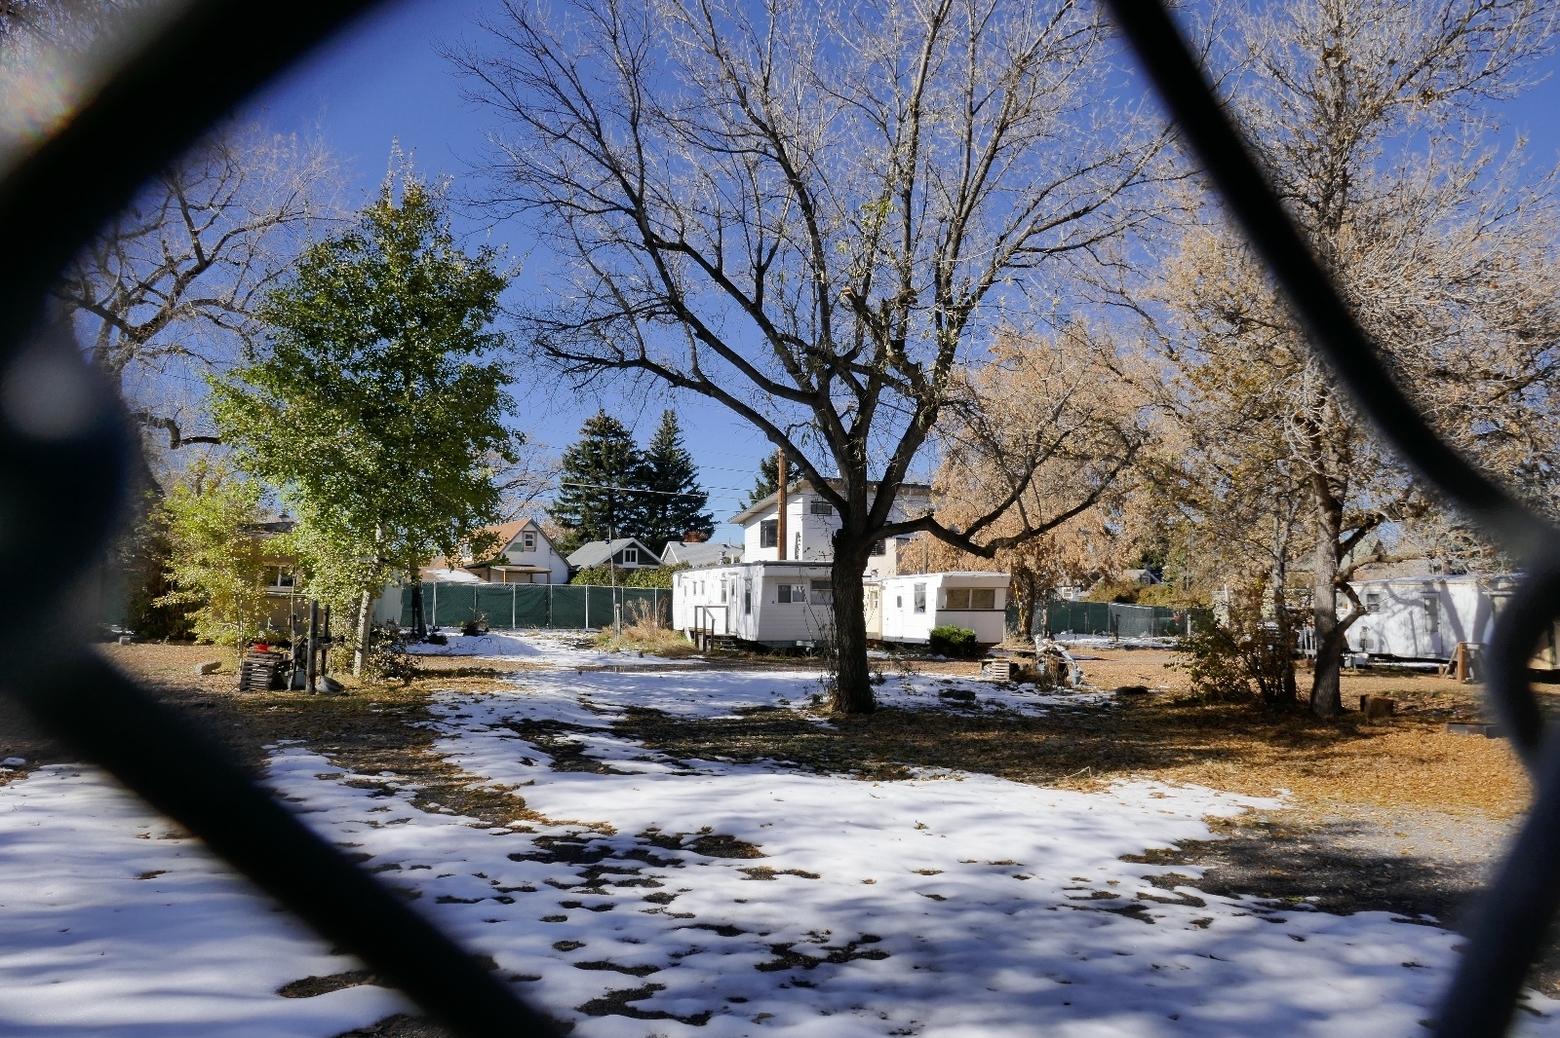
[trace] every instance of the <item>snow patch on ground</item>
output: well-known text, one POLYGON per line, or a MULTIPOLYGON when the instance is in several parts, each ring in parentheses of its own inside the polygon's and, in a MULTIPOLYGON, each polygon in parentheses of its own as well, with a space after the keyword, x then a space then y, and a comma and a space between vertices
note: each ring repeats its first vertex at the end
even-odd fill
POLYGON ((595 637, 597 632, 588 630, 569 631, 530 630, 526 631, 494 632, 473 636, 447 633, 447 644, 410 643, 407 652, 418 655, 441 656, 462 656, 509 659, 522 658, 541 664, 562 667, 600 666, 635 666, 673 662, 702 662, 698 661, 673 661, 663 657, 623 652, 610 652, 582 645, 595 637))
POLYGON ((328 954, 326 945, 140 802, 94 770, 52 765, 0 788, 0 1033, 12 1038, 89 1035, 119 1038, 203 1038, 207 1036, 330 1036, 405 1009, 402 999, 381 988, 350 988, 305 999, 276 996, 279 986, 307 977, 332 975, 357 967, 352 959, 328 954))
MULTIPOLYGON (((1198 891, 1196 870, 1122 859, 1213 834, 1205 820, 1273 802, 1141 780, 1086 794, 949 771, 888 783, 809 773, 781 764, 672 759, 612 729, 629 706, 650 706, 676 717, 707 718, 803 702, 818 683, 812 671, 572 672, 526 671, 505 692, 440 694, 435 701, 436 750, 481 783, 514 791, 515 820, 497 827, 414 798, 415 788, 397 775, 355 775, 302 744, 275 748, 267 779, 317 831, 346 846, 531 997, 591 1038, 767 1035, 1194 1036, 1418 1034, 1448 977, 1458 936, 1375 912, 1346 917, 1198 891)), ((393 994, 367 985, 294 1000, 272 993, 288 981, 352 969, 94 771, 48 767, 0 789, 0 1034, 331 1036, 405 1009, 393 994)), ((948 707, 937 680, 910 676, 902 698, 925 709, 1010 709, 1005 700, 948 707)), ((1560 1035, 1556 1002, 1533 996, 1519 1033, 1560 1035)))

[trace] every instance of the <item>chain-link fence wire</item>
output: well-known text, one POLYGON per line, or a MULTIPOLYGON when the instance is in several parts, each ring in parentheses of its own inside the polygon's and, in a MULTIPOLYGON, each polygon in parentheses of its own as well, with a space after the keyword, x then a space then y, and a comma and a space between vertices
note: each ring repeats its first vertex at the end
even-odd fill
POLYGON ((100 84, 50 134, 29 138, 0 162, 0 396, 0 560, 8 578, 37 589, 38 622, 0 624, 0 689, 73 752, 103 767, 334 944, 350 952, 458 1035, 558 1034, 552 1020, 528 1007, 509 986, 272 797, 201 728, 181 713, 153 699, 83 644, 98 618, 87 583, 127 504, 135 443, 113 388, 88 369, 66 320, 48 311, 48 292, 70 259, 142 184, 252 91, 370 4, 369 0, 278 0, 260 7, 210 1, 175 4, 125 28, 120 48, 98 68, 70 70, 100 84), (192 88, 189 69, 205 70, 192 88))
MULTIPOLYGON (((492 629, 600 629, 621 620, 626 623, 657 615, 665 626, 670 623, 671 591, 667 589, 576 585, 501 584, 462 582, 424 582, 421 587, 425 623, 431 627, 459 628, 473 620, 492 629)), ((413 626, 412 588, 404 585, 401 592, 400 626, 413 626)))
POLYGON ((1525 506, 1441 439, 1400 389, 1331 280, 1282 207, 1208 83, 1164 5, 1143 0, 1105 0, 1226 207, 1277 280, 1306 327, 1312 343, 1377 430, 1452 505, 1526 568, 1524 580, 1499 619, 1490 653, 1486 692, 1538 790, 1531 812, 1479 906, 1453 982, 1433 1027, 1444 1038, 1500 1034, 1509 1025, 1522 984, 1560 906, 1560 748, 1549 738, 1526 670, 1529 655, 1560 609, 1560 530, 1525 506))
MULTIPOLYGON (((209 2, 191 2, 160 22, 156 36, 127 47, 116 73, 59 128, 14 158, 0 188, 0 411, 0 559, 9 578, 49 589, 40 598, 50 623, 0 627, 4 690, 61 740, 109 771, 335 943, 351 951, 460 1035, 555 1033, 555 1028, 415 912, 286 811, 181 714, 150 698, 80 643, 94 617, 81 598, 80 579, 108 542, 125 499, 133 443, 113 392, 87 370, 65 323, 45 320, 47 291, 70 258, 143 182, 235 104, 320 39, 372 4, 367 0, 278 0, 259 9, 209 2), (188 88, 187 70, 209 52, 224 55, 195 91, 188 88), (74 569, 53 548, 71 543, 74 569)), ((1538 790, 1533 810, 1484 901, 1435 1029, 1442 1036, 1498 1034, 1509 1024, 1522 981, 1560 903, 1560 750, 1548 739, 1526 671, 1526 657, 1560 605, 1560 531, 1523 506, 1440 439, 1392 381, 1369 341, 1268 187, 1163 6, 1148 0, 1106 0, 1213 184, 1304 320, 1317 349, 1386 439, 1473 522, 1527 568, 1527 576, 1502 615, 1489 655, 1489 694, 1538 790)))
POLYGON ((1122 638, 1175 638, 1188 635, 1197 624, 1204 622, 1212 615, 1208 610, 1068 600, 1049 600, 1042 607, 1042 630, 1049 636, 1058 637, 1066 635, 1108 636, 1122 638))

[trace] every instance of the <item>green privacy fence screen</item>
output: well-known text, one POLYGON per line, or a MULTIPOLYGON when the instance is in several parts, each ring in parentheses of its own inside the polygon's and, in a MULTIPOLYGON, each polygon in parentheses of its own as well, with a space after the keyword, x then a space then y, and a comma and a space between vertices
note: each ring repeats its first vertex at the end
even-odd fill
MULTIPOLYGON (((671 592, 665 589, 570 585, 507 584, 424 582, 422 588, 425 622, 431 627, 458 627, 473 619, 480 619, 493 629, 553 628, 562 629, 598 628, 612 624, 620 608, 623 621, 630 623, 644 616, 658 615, 664 624, 670 622, 671 592)), ((408 585, 401 588, 401 626, 412 625, 412 588, 408 585)))
POLYGON ((1186 635, 1197 625, 1211 618, 1209 610, 1078 601, 1053 600, 1046 603, 1043 610, 1042 629, 1047 635, 1056 636, 1064 634, 1170 638, 1186 635))

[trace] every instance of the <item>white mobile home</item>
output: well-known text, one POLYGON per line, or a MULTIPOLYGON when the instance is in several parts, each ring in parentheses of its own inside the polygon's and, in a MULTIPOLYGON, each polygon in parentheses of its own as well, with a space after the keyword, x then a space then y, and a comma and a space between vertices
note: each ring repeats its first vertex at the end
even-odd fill
MULTIPOLYGON (((1443 660, 1451 658, 1459 642, 1488 643, 1495 617, 1515 587, 1518 579, 1509 575, 1432 575, 1360 581, 1352 585, 1367 612, 1348 629, 1347 639, 1350 651, 1404 659, 1443 660)), ((1340 600, 1340 610, 1347 610, 1349 603, 1340 600)))
POLYGON ((1003 572, 946 572, 885 577, 877 582, 878 596, 868 595, 869 620, 875 610, 880 619, 880 630, 868 634, 885 642, 928 643, 932 629, 939 626, 957 626, 974 631, 977 643, 984 645, 1000 644, 1006 636, 1005 612, 1009 575, 1003 572))
POLYGON ((699 631, 776 647, 809 645, 817 642, 831 629, 833 600, 829 562, 764 561, 684 570, 673 575, 673 627, 692 638, 699 631))

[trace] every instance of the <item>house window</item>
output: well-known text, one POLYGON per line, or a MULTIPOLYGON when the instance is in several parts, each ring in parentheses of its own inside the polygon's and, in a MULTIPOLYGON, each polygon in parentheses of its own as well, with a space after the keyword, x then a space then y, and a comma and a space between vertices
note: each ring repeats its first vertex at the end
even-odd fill
POLYGON ((926 612, 926 589, 927 585, 924 583, 915 583, 913 586, 913 597, 914 601, 913 612, 920 614, 926 612))
POLYGON ((760 548, 773 548, 778 546, 778 519, 762 520, 759 527, 760 536, 760 548))
POLYGON ((803 604, 807 601, 805 585, 783 583, 778 586, 778 602, 785 604, 803 604))
POLYGON ((296 582, 291 566, 268 566, 265 570, 266 588, 273 590, 292 590, 296 582))
POLYGON ((639 561, 638 551, 636 547, 627 547, 622 550, 620 558, 620 563, 624 565, 638 565, 639 561))
POLYGON ((869 556, 883 556, 886 552, 886 545, 884 540, 877 540, 871 547, 869 551, 869 556))
POLYGON ((810 592, 813 602, 825 605, 833 605, 833 594, 832 585, 829 581, 815 580, 811 582, 810 592))
POLYGON ((975 588, 970 590, 970 609, 975 610, 996 610, 996 590, 989 588, 975 588))
POLYGON ((810 503, 810 513, 814 515, 828 516, 834 514, 834 508, 828 501, 817 498, 813 498, 810 503))
POLYGON ((1379 592, 1367 592, 1364 599, 1365 612, 1370 613, 1379 613, 1381 604, 1381 596, 1379 592))
POLYGON ((951 610, 968 610, 970 606, 970 588, 949 588, 944 591, 944 608, 951 610))
POLYGON ((527 531, 522 534, 522 545, 524 551, 529 552, 536 550, 536 535, 534 531, 527 531))

